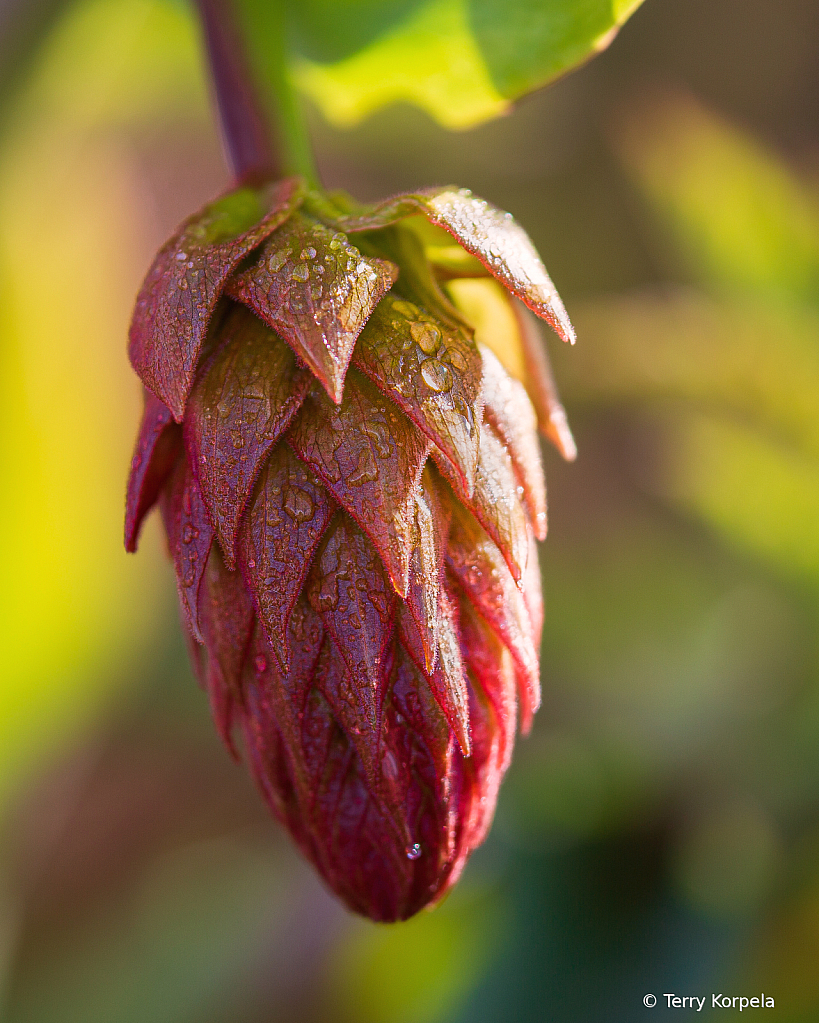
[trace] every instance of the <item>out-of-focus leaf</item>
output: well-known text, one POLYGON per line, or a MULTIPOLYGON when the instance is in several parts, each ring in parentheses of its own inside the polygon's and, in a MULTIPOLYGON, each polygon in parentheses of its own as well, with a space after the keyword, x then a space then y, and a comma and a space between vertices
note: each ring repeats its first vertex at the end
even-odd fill
POLYGON ((819 291, 819 197, 804 187, 780 160, 742 132, 686 98, 677 98, 637 112, 624 126, 618 141, 621 155, 640 188, 658 212, 690 265, 707 282, 728 290, 761 293, 816 304, 819 291))
POLYGON ((285 0, 280 4, 241 0, 240 13, 249 36, 254 60, 267 78, 279 78, 283 49, 281 19, 285 15, 290 23, 290 71, 303 92, 314 100, 331 123, 350 125, 385 105, 399 101, 415 103, 448 128, 466 128, 508 111, 511 101, 543 85, 604 48, 642 0, 417 0, 340 2, 336 0, 285 0))
POLYGON ((621 25, 638 6, 641 0, 417 0, 392 3, 357 0, 353 3, 336 0, 288 0, 287 9, 293 23, 296 52, 294 73, 301 90, 313 99, 333 124, 350 125, 383 106, 398 101, 415 103, 448 128, 466 128, 505 113, 511 101, 545 84, 606 47, 621 25))
POLYGON ((661 399, 685 399, 701 407, 729 413, 790 444, 812 459, 819 459, 819 318, 808 311, 764 308, 748 303, 719 303, 688 291, 604 300, 579 309, 578 320, 584 340, 566 359, 559 349, 553 353, 564 392, 575 402, 612 402, 633 404, 661 399))
POLYGON ((504 926, 503 908, 487 894, 462 887, 433 914, 425 913, 398 927, 385 928, 358 921, 351 922, 349 933, 337 943, 330 971, 332 1006, 331 1017, 345 1023, 437 1023, 453 1018, 455 1010, 479 975, 484 963, 501 938, 504 926))
POLYGON ((282 919, 287 912, 275 859, 226 839, 186 846, 148 865, 144 878, 131 898, 117 904, 113 926, 108 916, 61 934, 43 968, 17 986, 3 1012, 8 1023, 52 1022, 83 1023, 91 1019, 120 1023, 139 1023, 147 1019, 161 1023, 212 1018, 209 1013, 231 1004, 231 995, 245 978, 248 960, 258 953, 259 943, 271 920, 282 919))
POLYGON ((159 548, 149 529, 142 546, 155 554, 130 561, 123 550, 120 529, 125 472, 132 447, 141 399, 122 352, 130 308, 149 254, 150 203, 126 145, 113 141, 109 130, 144 120, 165 127, 169 118, 184 116, 199 128, 206 124, 207 93, 198 60, 195 27, 184 7, 161 0, 107 0, 74 5, 56 27, 10 112, 0 150, 0 392, 0 469, 9 498, 0 507, 0 584, 7 597, 0 627, 4 663, 0 672, 0 797, 19 771, 53 752, 57 744, 91 715, 104 697, 129 677, 111 666, 130 662, 142 645, 156 644, 154 625, 169 615, 159 584, 159 548))
POLYGON ((819 463, 804 458, 744 427, 716 416, 690 415, 678 421, 672 430, 673 470, 665 484, 665 491, 672 500, 710 523, 730 540, 788 573, 804 577, 819 587, 819 463))

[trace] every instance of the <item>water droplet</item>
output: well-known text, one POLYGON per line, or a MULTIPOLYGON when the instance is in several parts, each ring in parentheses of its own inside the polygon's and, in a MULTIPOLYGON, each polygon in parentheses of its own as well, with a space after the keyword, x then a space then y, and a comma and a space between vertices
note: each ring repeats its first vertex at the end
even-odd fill
POLYGON ((231 430, 230 433, 232 445, 235 449, 241 449, 244 445, 244 438, 240 430, 231 430))
POLYGON ((364 422, 361 427, 362 431, 372 443, 381 459, 388 459, 392 453, 392 446, 390 442, 390 433, 386 426, 382 423, 373 420, 364 422))
POLYGON ((267 662, 266 658, 262 655, 258 655, 255 659, 255 663, 254 661, 256 671, 260 674, 266 670, 267 666, 267 662))
POLYGON ((421 374, 424 381, 431 390, 438 392, 444 392, 450 390, 453 385, 453 379, 451 370, 445 365, 435 358, 431 358, 424 361, 421 366, 421 374))
POLYGON ((398 763, 393 752, 389 750, 384 754, 382 761, 382 769, 385 777, 389 782, 394 782, 398 779, 399 773, 398 763))
POLYGON ((434 354, 437 350, 440 344, 442 336, 440 328, 436 325, 430 322, 419 322, 411 323, 410 330, 413 339, 425 354, 430 355, 434 354))
POLYGON ((462 353, 456 349, 448 349, 445 354, 445 357, 450 366, 451 366, 457 371, 461 373, 465 372, 467 368, 467 363, 462 353))
POLYGON ((181 251, 176 253, 175 259, 180 262, 187 260, 187 254, 183 251, 181 251))
POLYGON ((419 311, 418 307, 411 303, 404 300, 395 300, 392 304, 392 308, 397 314, 406 318, 411 319, 418 315, 419 311))
POLYGON ((268 270, 272 273, 278 272, 287 260, 288 256, 286 250, 278 250, 268 259, 268 270))
POLYGON ((315 509, 313 500, 307 492, 296 486, 290 486, 287 491, 284 502, 284 508, 287 513, 292 519, 298 523, 303 523, 310 520, 314 516, 315 509))
POLYGON ((298 265, 292 272, 291 277, 291 281, 303 283, 309 279, 310 273, 309 268, 305 265, 298 265))
POLYGON ((311 246, 307 246, 301 251, 300 256, 300 260, 311 260, 315 258, 317 253, 315 248, 311 246))
POLYGON ((420 857, 422 852, 421 847, 419 843, 415 843, 406 847, 405 851, 407 858, 414 861, 420 857))

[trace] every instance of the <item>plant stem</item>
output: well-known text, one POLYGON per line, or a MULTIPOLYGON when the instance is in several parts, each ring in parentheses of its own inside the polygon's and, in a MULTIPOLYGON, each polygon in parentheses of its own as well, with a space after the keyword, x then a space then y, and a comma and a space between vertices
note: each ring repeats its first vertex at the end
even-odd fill
POLYGON ((225 149, 235 179, 240 182, 299 174, 315 186, 318 181, 308 137, 297 98, 290 82, 287 66, 283 11, 275 0, 197 0, 205 38, 225 149))

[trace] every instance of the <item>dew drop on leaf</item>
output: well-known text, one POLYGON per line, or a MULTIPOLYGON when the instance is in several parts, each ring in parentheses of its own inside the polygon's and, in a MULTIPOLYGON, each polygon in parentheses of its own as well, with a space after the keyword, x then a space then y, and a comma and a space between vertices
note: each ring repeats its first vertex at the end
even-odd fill
POLYGON ((449 391, 453 385, 453 378, 451 370, 437 359, 431 358, 424 361, 421 367, 421 374, 424 381, 430 389, 436 392, 442 392, 449 391))

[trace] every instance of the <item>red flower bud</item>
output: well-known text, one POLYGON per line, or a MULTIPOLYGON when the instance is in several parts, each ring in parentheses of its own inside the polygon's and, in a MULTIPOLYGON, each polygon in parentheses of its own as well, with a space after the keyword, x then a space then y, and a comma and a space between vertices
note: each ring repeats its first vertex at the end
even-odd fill
POLYGON ((230 750, 240 730, 248 763, 268 803, 336 893, 353 909, 380 921, 403 920, 448 891, 491 823, 500 781, 511 759, 519 703, 522 728, 527 731, 540 700, 538 654, 542 612, 535 540, 545 537, 546 503, 536 424, 573 458, 573 446, 542 349, 522 306, 486 291, 506 317, 506 335, 475 333, 463 295, 495 279, 566 339, 574 339, 566 313, 530 241, 513 220, 465 191, 440 189, 397 197, 371 209, 307 191, 293 180, 229 193, 186 222, 159 253, 140 293, 131 329, 130 359, 146 386, 146 403, 128 488, 125 547, 133 551, 142 519, 159 500, 198 673, 209 695, 216 724, 230 750))

